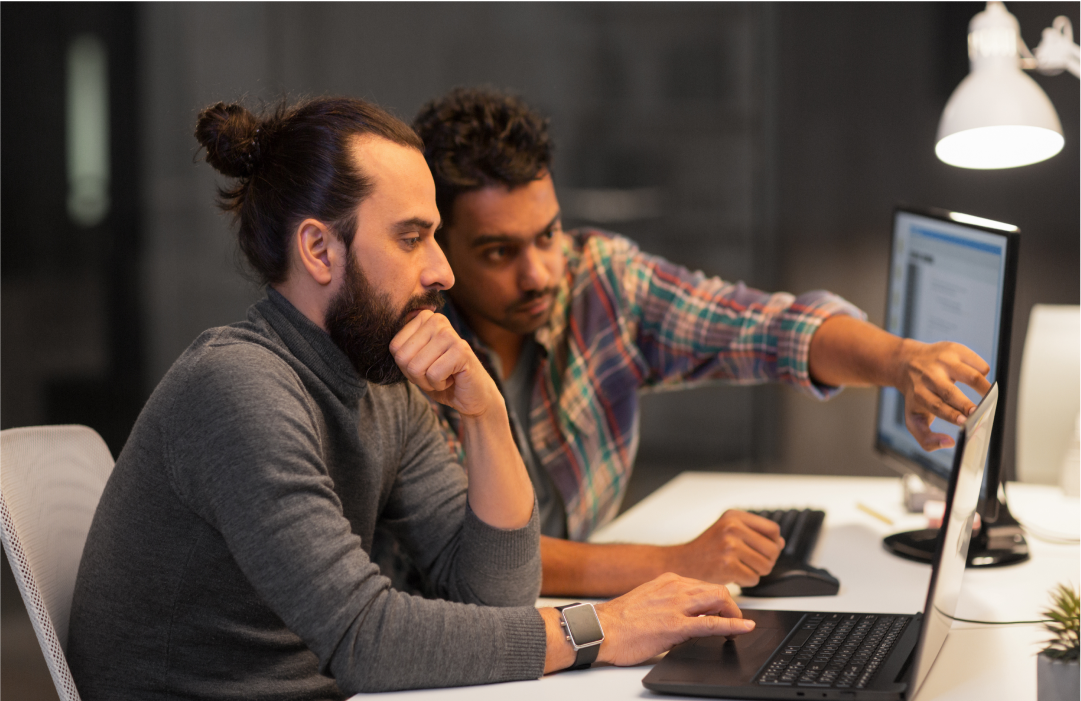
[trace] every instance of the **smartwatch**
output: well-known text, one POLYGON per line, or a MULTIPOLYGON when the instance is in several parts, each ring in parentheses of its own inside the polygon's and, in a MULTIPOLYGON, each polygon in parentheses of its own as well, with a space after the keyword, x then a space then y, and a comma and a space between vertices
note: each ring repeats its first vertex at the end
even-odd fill
POLYGON ((561 625, 566 633, 566 638, 571 644, 576 653, 575 663, 567 669, 573 670, 587 668, 597 659, 600 645, 604 638, 604 634, 598 617, 593 604, 576 603, 554 608, 561 613, 561 625))

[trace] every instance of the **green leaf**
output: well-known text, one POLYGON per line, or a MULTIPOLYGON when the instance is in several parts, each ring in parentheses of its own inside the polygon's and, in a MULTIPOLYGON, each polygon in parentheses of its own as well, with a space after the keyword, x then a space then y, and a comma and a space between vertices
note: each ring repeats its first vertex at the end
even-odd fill
POLYGON ((1050 594, 1052 606, 1041 614, 1051 620, 1044 624, 1046 629, 1055 636, 1046 642, 1047 646, 1043 653, 1054 659, 1063 659, 1069 661, 1079 659, 1079 610, 1081 610, 1081 596, 1076 589, 1061 583, 1050 594))

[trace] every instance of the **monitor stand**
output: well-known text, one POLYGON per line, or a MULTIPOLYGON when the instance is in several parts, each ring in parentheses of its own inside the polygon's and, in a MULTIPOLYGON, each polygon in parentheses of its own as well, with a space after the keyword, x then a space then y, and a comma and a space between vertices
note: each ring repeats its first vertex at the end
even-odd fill
MULTIPOLYGON (((986 567, 1016 564, 1030 559, 1029 550, 1020 525, 1009 512, 1007 505, 1000 501, 998 507, 998 517, 992 524, 985 523, 970 544, 967 560, 967 567, 986 567)), ((939 529, 924 529, 893 534, 884 538, 883 543, 887 550, 901 557, 920 562, 931 563, 936 551, 939 529)))

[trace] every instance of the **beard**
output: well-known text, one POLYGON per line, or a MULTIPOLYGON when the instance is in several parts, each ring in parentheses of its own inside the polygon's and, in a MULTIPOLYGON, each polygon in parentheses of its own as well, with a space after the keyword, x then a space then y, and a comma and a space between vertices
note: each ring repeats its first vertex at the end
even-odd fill
POLYGON ((381 385, 391 385, 404 382, 406 378, 390 353, 390 343, 406 323, 405 317, 412 312, 429 307, 442 308, 444 301, 437 289, 412 297, 401 310, 395 310, 388 294, 375 291, 361 270, 352 255, 347 255, 344 281, 342 287, 329 304, 325 320, 327 330, 332 340, 347 357, 360 376, 370 382, 381 385))

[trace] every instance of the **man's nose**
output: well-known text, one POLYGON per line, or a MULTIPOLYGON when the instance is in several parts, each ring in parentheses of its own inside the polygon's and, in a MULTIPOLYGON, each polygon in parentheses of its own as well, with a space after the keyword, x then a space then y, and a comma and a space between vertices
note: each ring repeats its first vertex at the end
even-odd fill
POLYGON ((453 272, 442 249, 434 240, 430 239, 427 246, 427 256, 420 280, 421 284, 427 289, 436 289, 445 290, 451 288, 455 281, 453 272))
POLYGON ((519 275, 519 285, 522 290, 541 290, 546 288, 549 284, 551 276, 542 254, 536 247, 530 246, 525 249, 521 258, 521 267, 519 275))

